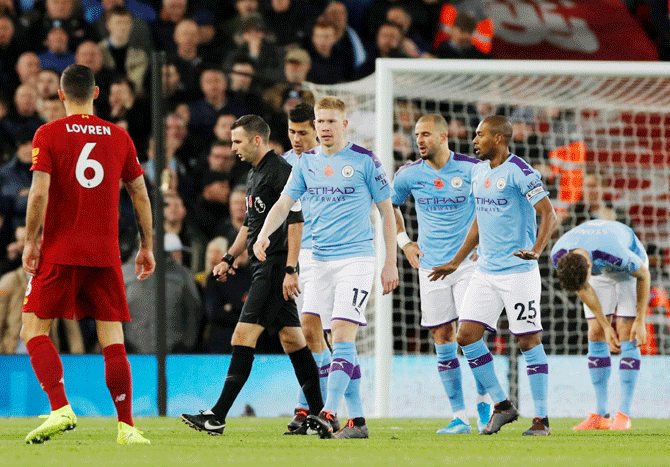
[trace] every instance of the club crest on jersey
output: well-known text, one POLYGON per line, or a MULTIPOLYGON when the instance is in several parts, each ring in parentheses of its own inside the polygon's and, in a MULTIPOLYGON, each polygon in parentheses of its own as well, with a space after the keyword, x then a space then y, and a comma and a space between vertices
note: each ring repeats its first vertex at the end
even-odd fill
POLYGON ((490 188, 491 184, 491 182, 490 178, 486 178, 484 185, 484 189, 485 188, 487 189, 490 188))
POLYGON ((463 179, 457 176, 454 176, 451 180, 451 185, 452 187, 457 189, 462 187, 463 183, 463 179))
POLYGON ((348 165, 344 167, 343 166, 342 173, 341 171, 343 177, 347 178, 351 178, 354 175, 355 171, 353 167, 349 165, 348 165))
POLYGON ((257 196, 254 201, 254 206, 257 212, 260 213, 264 213, 266 208, 265 204, 263 202, 260 197, 257 196))
POLYGON ((442 189, 445 185, 443 180, 438 177, 433 182, 434 185, 436 189, 442 189))
POLYGON ((334 170, 331 166, 327 165, 324 169, 324 174, 327 176, 325 177, 330 177, 334 174, 334 170))
POLYGON ((506 185, 506 180, 502 177, 498 179, 496 183, 496 187, 500 190, 502 190, 506 185))

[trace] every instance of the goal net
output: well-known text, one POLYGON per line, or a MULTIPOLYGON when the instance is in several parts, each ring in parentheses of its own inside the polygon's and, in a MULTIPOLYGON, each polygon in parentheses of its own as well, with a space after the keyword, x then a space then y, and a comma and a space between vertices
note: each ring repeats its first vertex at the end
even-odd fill
MULTIPOLYGON (((474 130, 483 117, 493 114, 505 115, 512 121, 515 134, 510 150, 540 170, 561 222, 559 234, 589 218, 615 219, 630 225, 648 248, 652 278, 652 297, 647 318, 650 341, 643 352, 649 354, 670 354, 670 312, 668 268, 670 236, 670 65, 661 63, 625 63, 603 62, 438 60, 378 59, 376 75, 357 82, 331 86, 311 86, 315 96, 336 95, 347 103, 350 140, 374 150, 383 163, 390 179, 400 165, 418 158, 413 132, 417 118, 425 113, 439 112, 449 121, 449 138, 451 150, 471 155, 474 130)), ((376 415, 384 415, 389 402, 381 392, 389 385, 391 355, 425 354, 434 353, 430 332, 420 327, 420 307, 417 275, 399 250, 400 285, 391 298, 377 292, 368 314, 369 325, 360 333, 358 347, 361 354, 375 355, 376 415)), ((587 349, 586 322, 579 302, 561 290, 548 257, 554 238, 540 261, 542 284, 543 343, 548 354, 585 354, 587 349)), ((487 336, 491 352, 509 355, 512 346, 503 319, 500 334, 487 336)), ((417 239, 416 215, 410 199, 402 209, 410 238, 417 239)), ((383 242, 378 234, 377 251, 383 252, 383 242)))

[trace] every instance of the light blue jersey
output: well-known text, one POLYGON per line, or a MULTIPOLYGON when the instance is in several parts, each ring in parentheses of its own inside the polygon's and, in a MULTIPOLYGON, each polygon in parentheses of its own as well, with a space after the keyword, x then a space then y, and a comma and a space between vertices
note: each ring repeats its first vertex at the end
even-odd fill
POLYGON ((520 249, 529 250, 534 246, 537 234, 536 212, 533 206, 549 194, 543 187, 539 172, 518 156, 511 154, 502 164, 491 170, 490 161, 485 161, 473 167, 472 180, 472 191, 474 195, 479 234, 478 267, 484 272, 491 274, 507 274, 528 271, 538 266, 536 260, 524 260, 512 254, 520 249))
POLYGON ((349 143, 343 150, 330 157, 326 156, 320 149, 314 156, 301 157, 293 169, 292 175, 282 193, 297 200, 307 193, 310 198, 310 211, 314 259, 324 261, 364 256, 374 256, 373 233, 370 217, 372 202, 378 203, 390 197, 391 190, 386 175, 380 162, 373 153, 355 144, 349 143))
POLYGON ((591 220, 578 225, 560 237, 551 251, 552 262, 556 268, 561 257, 571 250, 578 248, 586 250, 590 255, 592 263, 592 275, 604 274, 614 276, 622 275, 626 277, 633 273, 637 272, 642 265, 647 263, 648 259, 644 246, 636 236, 631 228, 619 222, 603 220, 591 220))
MULTIPOLYGON (((306 192, 300 199, 302 212, 304 220, 302 235, 301 248, 312 248, 311 218, 309 214, 309 197, 306 192)), ((305 155, 314 155, 320 149, 317 147, 304 152, 300 155, 296 154, 293 149, 282 154, 282 157, 294 168, 299 159, 305 155)))
POLYGON ((393 204, 401 206, 411 194, 415 200, 415 209, 417 213, 419 234, 417 242, 424 256, 419 258, 422 268, 430 268, 447 263, 453 258, 461 245, 471 225, 475 215, 475 206, 474 199, 471 195, 471 174, 474 166, 479 160, 452 152, 448 161, 439 171, 422 160, 406 164, 397 171, 393 183, 393 204))

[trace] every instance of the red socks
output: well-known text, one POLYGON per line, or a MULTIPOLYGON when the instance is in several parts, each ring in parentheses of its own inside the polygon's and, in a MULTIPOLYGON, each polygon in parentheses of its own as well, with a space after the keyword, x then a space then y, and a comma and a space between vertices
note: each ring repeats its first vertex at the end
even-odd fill
POLYGON ((46 335, 40 335, 31 339, 26 345, 30 356, 30 360, 36 376, 41 386, 46 393, 49 399, 52 411, 56 410, 68 405, 68 401, 65 392, 63 380, 63 368, 62 363, 57 351, 50 338, 46 335))
POLYGON ((106 383, 117 411, 119 421, 127 424, 133 427, 132 414, 132 394, 131 371, 124 344, 114 344, 103 348, 103 352, 105 364, 105 375, 106 383))

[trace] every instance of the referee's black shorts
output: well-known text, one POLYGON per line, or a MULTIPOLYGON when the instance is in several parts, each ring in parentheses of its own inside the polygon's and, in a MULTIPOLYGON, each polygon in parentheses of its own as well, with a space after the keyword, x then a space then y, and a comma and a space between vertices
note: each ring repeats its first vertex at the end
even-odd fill
POLYGON ((250 260, 252 271, 252 281, 250 289, 240 315, 239 322, 262 325, 272 335, 284 327, 300 327, 300 321, 295 300, 285 300, 283 294, 283 282, 285 275, 286 255, 272 255, 262 262, 254 258, 250 260))

